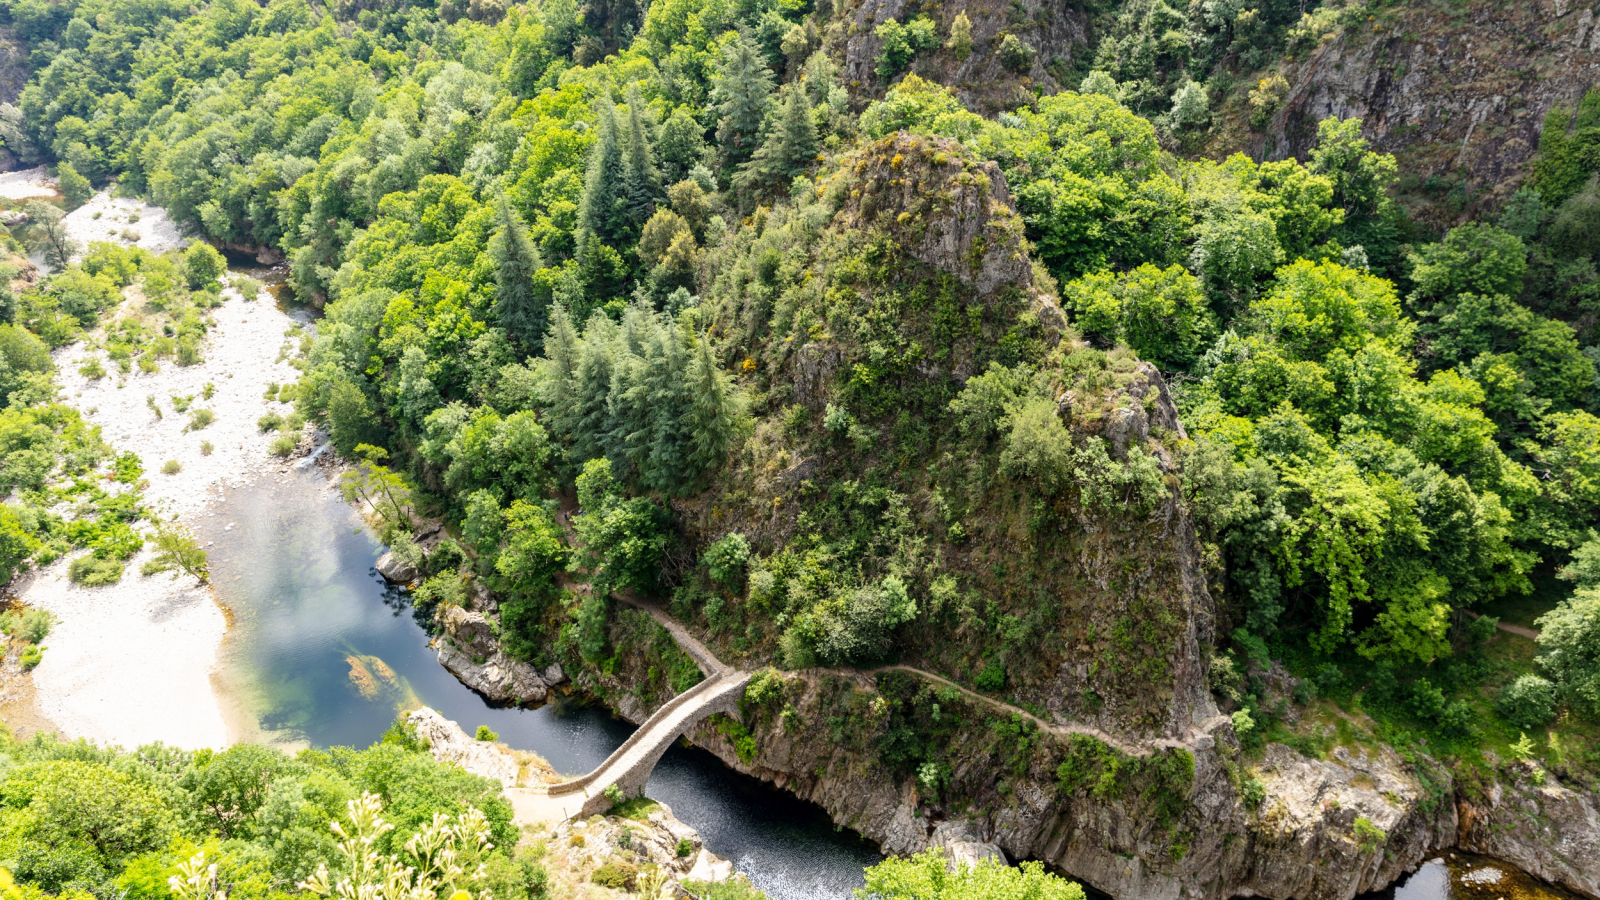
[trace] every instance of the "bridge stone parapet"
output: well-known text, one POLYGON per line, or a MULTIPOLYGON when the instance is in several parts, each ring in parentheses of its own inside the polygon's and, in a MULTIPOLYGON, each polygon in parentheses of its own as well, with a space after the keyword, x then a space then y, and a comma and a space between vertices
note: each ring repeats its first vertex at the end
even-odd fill
POLYGON ((706 717, 718 712, 731 713, 736 711, 752 673, 724 669, 664 704, 598 767, 585 775, 550 787, 547 792, 553 799, 582 793, 583 803, 576 815, 585 816, 605 812, 612 804, 604 793, 612 785, 617 785, 624 797, 640 797, 654 767, 673 742, 706 717))

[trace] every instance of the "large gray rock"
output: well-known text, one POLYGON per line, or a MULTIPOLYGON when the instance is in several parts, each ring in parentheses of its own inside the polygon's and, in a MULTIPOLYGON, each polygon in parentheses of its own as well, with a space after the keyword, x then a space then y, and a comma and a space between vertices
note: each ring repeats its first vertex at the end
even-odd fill
MULTIPOLYGON (((440 614, 445 632, 436 642, 437 656, 440 663, 466 685, 494 701, 518 704, 544 701, 552 683, 534 665, 511 658, 501 651, 491 623, 483 614, 456 607, 446 607, 440 614)), ((562 674, 556 665, 554 674, 562 674)))
POLYGON ((1547 775, 1541 784, 1535 784, 1527 768, 1519 766, 1507 781, 1493 783, 1481 798, 1457 800, 1462 833, 1458 845, 1464 850, 1505 860, 1546 881, 1561 884, 1592 897, 1600 897, 1600 797, 1564 786, 1547 775))
POLYGON ((415 580, 420 573, 415 566, 401 559, 392 551, 386 551, 378 560, 375 567, 379 574, 388 581, 395 584, 407 584, 415 580))

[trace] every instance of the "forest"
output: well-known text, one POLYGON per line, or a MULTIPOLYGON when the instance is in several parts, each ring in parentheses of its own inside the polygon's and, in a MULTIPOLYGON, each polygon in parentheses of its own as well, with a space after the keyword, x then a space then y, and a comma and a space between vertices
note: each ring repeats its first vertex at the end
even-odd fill
MULTIPOLYGON (((1066 88, 983 109, 908 69, 918 59, 984 52, 1021 71, 1030 49, 1012 33, 976 48, 965 12, 878 22, 873 83, 846 79, 825 0, 715 0, 369 3, 6 0, 0 9, 30 46, 33 78, 0 119, 8 151, 72 178, 146 195, 216 247, 286 259, 297 297, 324 310, 292 396, 355 466, 348 489, 375 502, 387 542, 423 565, 420 604, 457 603, 475 581, 500 595, 501 643, 519 658, 615 668, 612 592, 658 598, 730 653, 792 669, 921 660, 982 693, 1035 703, 1037 662, 1072 602, 1044 573, 1077 511, 1153 524, 1176 507, 1194 522, 1218 626, 1209 683, 1246 745, 1273 734, 1284 708, 1259 676, 1277 662, 1298 675, 1297 704, 1325 697, 1372 713, 1385 740, 1477 761, 1488 748, 1591 782, 1600 770, 1600 383, 1600 91, 1547 117, 1535 161, 1507 204, 1445 227, 1408 215, 1395 159, 1370 147, 1357 120, 1325 119, 1304 159, 1186 154, 1207 116, 1205 81, 1222 65, 1260 65, 1356 7, 1293 14, 1282 4, 1190 24, 1211 49, 1174 61, 1136 2, 1109 19, 1098 54, 1052 73, 1066 88), (1062 413, 1103 422, 1097 403, 1154 367, 1182 421, 1129 446, 1067 428, 1062 413), (1534 607, 1538 648, 1510 660, 1485 649, 1497 618, 1534 607), (933 265, 908 249, 939 228, 967 228, 969 208, 982 210, 960 254, 933 265), (410 538, 421 517, 444 519, 453 537, 425 553, 410 538), (1000 534, 1022 536, 1023 559, 1008 571, 997 560, 1000 534), (916 200, 894 193, 903 182, 933 186, 916 200)), ((110 264, 105 250, 3 303, 5 485, 24 486, 30 440, 77 446, 70 415, 41 402, 42 347, 61 345, 105 307, 93 279, 174 279, 171 260, 110 264)), ((4 512, 10 567, 61 552, 47 524, 4 512)), ((1137 657, 1171 625, 1153 609, 1101 643, 1137 657)), ((1138 666, 1070 701, 1091 709, 1155 676, 1138 666)))

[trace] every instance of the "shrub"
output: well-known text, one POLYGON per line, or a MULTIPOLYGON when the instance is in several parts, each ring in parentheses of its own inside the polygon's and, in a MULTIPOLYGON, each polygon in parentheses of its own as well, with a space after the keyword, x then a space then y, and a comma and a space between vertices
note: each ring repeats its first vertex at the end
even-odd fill
POLYGON ((36 645, 30 645, 23 650, 20 656, 19 661, 24 671, 30 671, 36 667, 42 660, 42 654, 43 648, 36 645))
POLYGON ((903 25, 898 21, 891 19, 877 26, 875 33, 881 40, 881 49, 876 61, 875 72, 886 81, 891 80, 907 67, 918 52, 938 46, 936 27, 932 20, 924 16, 919 16, 903 25))
POLYGON ((100 559, 89 554, 73 560, 68 567, 69 580, 80 585, 93 587, 113 584, 119 582, 123 572, 123 564, 119 561, 111 559, 100 559))
POLYGON ((618 890, 626 890, 630 891, 634 888, 638 873, 635 867, 626 863, 613 861, 605 864, 595 870, 591 877, 592 882, 601 886, 618 890))
POLYGON ((708 548, 703 558, 708 572, 713 579, 730 589, 736 589, 743 577, 751 553, 749 544, 742 534, 730 533, 714 543, 708 548))
POLYGON ((174 459, 170 459, 161 466, 161 473, 168 475, 174 475, 178 473, 182 470, 182 464, 178 461, 174 459))
POLYGON ((214 450, 214 446, 208 441, 202 441, 200 444, 200 451, 203 456, 210 456, 214 450))
POLYGON ((1003 66, 1017 74, 1022 74, 1031 69, 1034 58, 1034 50, 1025 44, 1014 34, 1006 34, 1002 40, 998 49, 997 55, 1003 66))
POLYGON ((693 845, 689 838, 680 838, 677 843, 676 848, 676 856, 679 858, 687 858, 693 853, 693 845))
POLYGON ((486 742, 493 742, 498 740, 499 735, 486 725, 479 725, 476 730, 475 736, 476 740, 486 742))
POLYGON ((26 609, 6 614, 0 618, 0 627, 6 634, 30 644, 40 644, 48 634, 55 618, 48 611, 41 609, 26 609))
POLYGON ((208 409, 196 409, 191 413, 188 428, 190 430, 199 430, 207 427, 215 421, 215 417, 214 412, 208 409))
POLYGON ((1001 691, 1004 687, 1006 679, 1006 668, 997 660, 991 660, 977 675, 974 680, 975 686, 981 691, 992 693, 1001 691))
POLYGON ((1557 701, 1555 684, 1535 674, 1524 674, 1502 689, 1496 707, 1500 715, 1510 723, 1522 729, 1534 729, 1549 723, 1555 717, 1557 701))
POLYGON ((226 270, 226 261, 222 254, 208 244, 197 242, 189 247, 183 254, 184 276, 188 287, 195 291, 218 287, 220 278, 226 270))
POLYGON ((1381 828, 1377 826, 1367 817, 1357 817, 1354 821, 1353 828, 1355 839, 1365 852, 1373 852, 1383 845, 1387 838, 1387 833, 1381 828))
POLYGON ((202 361, 197 340, 191 337, 184 337, 177 342, 176 354, 178 364, 185 367, 195 365, 202 361))
POLYGON ((286 457, 292 453, 298 445, 298 439, 288 436, 281 436, 273 441, 269 448, 272 455, 280 457, 286 457))
POLYGON ((262 433, 278 430, 284 421, 282 416, 274 412, 270 412, 258 419, 258 428, 262 433))
POLYGON ((603 794, 614 806, 623 803, 625 799, 622 790, 619 785, 614 783, 609 785, 604 789, 603 794))
POLYGON ((91 357, 80 366, 78 371, 84 377, 90 380, 98 380, 106 376, 106 371, 98 357, 91 357))

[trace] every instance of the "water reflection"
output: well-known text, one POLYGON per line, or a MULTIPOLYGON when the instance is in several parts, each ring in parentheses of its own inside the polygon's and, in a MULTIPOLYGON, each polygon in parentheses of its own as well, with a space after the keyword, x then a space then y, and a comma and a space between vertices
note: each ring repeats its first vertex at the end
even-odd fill
MULTIPOLYGON (((499 733, 503 743, 543 754, 559 772, 582 772, 600 763, 634 728, 603 710, 559 698, 536 710, 494 707, 455 680, 437 661, 404 593, 385 585, 372 567, 382 550, 323 473, 305 468, 231 492, 195 530, 209 547, 215 585, 236 619, 224 655, 222 681, 242 705, 242 718, 259 739, 295 744, 364 746, 378 739, 401 709, 419 703, 430 705, 471 731, 483 723, 499 733)), ((862 883, 861 868, 881 859, 871 845, 850 832, 836 830, 821 810, 730 770, 705 751, 674 746, 657 767, 645 792, 699 830, 710 849, 730 860, 776 900, 846 898, 862 883)))
POLYGON ((1578 900, 1577 895, 1539 882, 1521 871, 1494 860, 1460 853, 1450 853, 1423 864, 1418 870, 1389 889, 1365 895, 1357 900, 1498 900, 1578 900))

